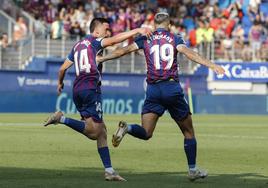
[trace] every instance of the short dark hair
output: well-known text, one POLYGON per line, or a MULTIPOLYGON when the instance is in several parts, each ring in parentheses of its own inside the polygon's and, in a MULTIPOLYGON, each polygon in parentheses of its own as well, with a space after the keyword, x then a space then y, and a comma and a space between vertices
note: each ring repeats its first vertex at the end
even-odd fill
POLYGON ((96 26, 100 24, 107 23, 109 24, 109 21, 105 18, 93 18, 93 19, 90 24, 89 29, 91 34, 94 30, 95 30, 96 26))
POLYGON ((158 25, 163 23, 166 22, 169 24, 170 22, 170 18, 168 13, 164 12, 160 12, 155 15, 154 20, 155 24, 157 24, 158 25))

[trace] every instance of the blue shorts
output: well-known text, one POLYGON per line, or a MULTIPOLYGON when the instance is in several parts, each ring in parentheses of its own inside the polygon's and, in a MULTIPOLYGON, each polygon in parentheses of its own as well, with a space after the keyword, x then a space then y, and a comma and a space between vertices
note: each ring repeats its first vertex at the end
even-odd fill
POLYGON ((96 90, 92 89, 88 90, 78 91, 74 91, 73 94, 73 100, 75 104, 78 111, 79 111, 82 118, 87 118, 91 117, 94 121, 99 123, 103 122, 102 115, 103 117, 102 106, 102 99, 101 94, 100 92, 96 92, 96 90))
POLYGON ((186 102, 183 91, 178 81, 162 81, 157 83, 147 85, 146 97, 143 108, 142 113, 143 114, 150 113, 154 113, 160 116, 166 111, 164 110, 168 110, 172 118, 176 121, 180 121, 184 119, 189 115, 187 114, 191 114, 188 103, 186 102))

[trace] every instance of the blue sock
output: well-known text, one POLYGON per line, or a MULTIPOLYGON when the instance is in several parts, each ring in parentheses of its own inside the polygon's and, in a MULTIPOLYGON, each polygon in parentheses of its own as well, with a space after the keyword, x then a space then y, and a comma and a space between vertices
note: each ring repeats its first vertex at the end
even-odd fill
POLYGON ((128 125, 128 133, 133 136, 137 138, 146 140, 148 139, 147 134, 144 128, 139 125, 135 124, 130 124, 132 125, 128 125))
POLYGON ((184 148, 187 158, 189 168, 195 168, 196 164, 196 157, 197 143, 195 138, 191 138, 193 139, 184 139, 184 148))
POLYGON ((102 161, 103 164, 105 168, 109 168, 112 167, 111 162, 109 150, 110 149, 106 146, 107 147, 98 148, 98 152, 102 161))
POLYGON ((66 125, 76 131, 80 133, 84 133, 83 132, 85 128, 85 123, 82 121, 74 120, 76 119, 67 118, 63 116, 62 115, 60 122, 66 125))

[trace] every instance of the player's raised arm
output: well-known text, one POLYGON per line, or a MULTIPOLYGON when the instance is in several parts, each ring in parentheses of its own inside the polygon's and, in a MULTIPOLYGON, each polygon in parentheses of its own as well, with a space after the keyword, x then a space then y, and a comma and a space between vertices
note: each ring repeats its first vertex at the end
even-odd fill
POLYGON ((96 60, 97 60, 98 63, 104 62, 110 60, 117 58, 132 52, 138 50, 138 48, 136 44, 134 43, 130 45, 125 47, 116 49, 116 50, 111 53, 101 57, 102 56, 97 56, 96 60))
POLYGON ((61 66, 59 70, 58 77, 58 84, 57 89, 58 95, 60 95, 64 86, 64 85, 63 81, 65 76, 66 70, 74 63, 68 59, 67 58, 61 66))
POLYGON ((151 35, 151 30, 147 28, 139 28, 135 29, 125 32, 118 34, 112 37, 106 38, 105 37, 102 41, 102 47, 105 47, 113 45, 117 43, 123 42, 125 40, 137 34, 146 35, 148 36, 151 35))
POLYGON ((177 48, 178 52, 179 52, 183 54, 189 59, 199 64, 204 65, 210 68, 218 74, 224 74, 225 72, 225 70, 220 66, 216 64, 215 64, 199 55, 199 54, 184 45, 178 45, 177 48))

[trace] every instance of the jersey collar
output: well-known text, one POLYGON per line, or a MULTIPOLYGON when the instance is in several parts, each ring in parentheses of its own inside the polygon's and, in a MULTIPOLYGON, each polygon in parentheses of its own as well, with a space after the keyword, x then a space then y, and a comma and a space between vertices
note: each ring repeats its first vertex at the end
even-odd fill
POLYGON ((163 31, 167 31, 167 29, 163 28, 158 28, 155 30, 160 32, 163 31))

